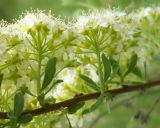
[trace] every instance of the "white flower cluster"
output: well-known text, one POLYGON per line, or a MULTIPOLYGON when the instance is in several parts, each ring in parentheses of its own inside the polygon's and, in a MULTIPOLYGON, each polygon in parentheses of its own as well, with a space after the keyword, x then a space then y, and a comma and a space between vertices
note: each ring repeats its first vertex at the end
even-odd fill
POLYGON ((44 66, 45 66, 49 58, 54 57, 58 57, 58 59, 62 61, 64 52, 67 50, 67 44, 69 40, 69 33, 66 25, 62 20, 52 17, 51 14, 46 14, 41 11, 36 12, 38 13, 28 13, 23 17, 19 20, 12 24, 1 23, 0 40, 0 54, 1 58, 0 65, 0 72, 4 74, 4 78, 2 88, 7 89, 5 88, 10 88, 10 89, 13 93, 15 89, 16 89, 14 85, 18 87, 23 86, 23 85, 28 86, 31 90, 35 91, 36 80, 37 74, 37 66, 39 47, 43 46, 42 60, 41 59, 42 66, 42 70, 44 70, 44 66))
MULTIPOLYGON (((142 63, 151 59, 151 57, 155 52, 156 46, 158 49, 160 45, 159 42, 160 41, 159 36, 160 29, 159 26, 160 8, 159 7, 155 8, 148 8, 142 9, 139 11, 128 14, 124 12, 114 11, 109 10, 98 11, 92 12, 87 15, 79 16, 75 24, 75 29, 79 31, 80 35, 79 40, 80 45, 77 47, 76 52, 78 53, 91 52, 93 48, 90 44, 87 44, 88 38, 93 38, 95 36, 91 31, 97 29, 97 30, 96 34, 100 33, 102 33, 98 35, 100 39, 102 35, 108 36, 104 43, 106 45, 102 45, 102 47, 106 47, 102 50, 108 55, 115 56, 115 58, 121 58, 123 63, 124 61, 126 64, 126 60, 130 58, 128 58, 133 52, 138 54, 140 59, 139 63, 143 64, 142 63), (86 31, 90 31, 87 34, 86 35, 86 31), (92 33, 93 37, 89 37, 92 33), (102 32, 105 30, 105 33, 102 32), (86 37, 87 35, 87 39, 86 41, 86 37)), ((87 60, 91 62, 93 62, 91 58, 95 58, 93 54, 88 54, 88 58, 83 54, 80 58, 87 58, 87 60), (90 60, 88 60, 89 57, 90 60)), ((81 60, 84 61, 84 59, 81 60)))

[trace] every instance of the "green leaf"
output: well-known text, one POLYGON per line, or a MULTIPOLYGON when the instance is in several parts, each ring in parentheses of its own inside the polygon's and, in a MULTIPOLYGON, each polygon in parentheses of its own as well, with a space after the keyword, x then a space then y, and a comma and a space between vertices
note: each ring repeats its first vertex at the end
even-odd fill
POLYGON ((110 78, 111 81, 116 75, 117 73, 118 75, 119 65, 116 63, 115 62, 112 66, 112 72, 110 78))
POLYGON ((56 58, 55 57, 51 59, 50 59, 47 64, 45 70, 45 74, 42 86, 41 91, 42 91, 47 88, 51 81, 52 81, 56 71, 56 58))
POLYGON ((111 63, 110 62, 105 55, 106 54, 102 54, 102 60, 104 68, 104 81, 107 81, 111 73, 111 63))
POLYGON ((90 109, 91 112, 95 110, 103 103, 104 99, 104 95, 101 94, 97 100, 96 103, 93 104, 90 109))
POLYGON ((131 72, 132 72, 136 65, 138 57, 137 54, 133 54, 130 60, 130 62, 128 68, 128 69, 124 75, 124 77, 130 73, 131 72))
POLYGON ((122 76, 121 75, 121 73, 120 68, 118 63, 114 58, 110 56, 109 58, 110 64, 111 62, 112 72, 110 76, 110 80, 112 80, 115 76, 116 75, 122 76))
POLYGON ((44 105, 44 101, 45 95, 46 94, 42 93, 41 94, 37 96, 37 99, 42 107, 44 105))
POLYGON ((33 118, 34 117, 30 114, 26 114, 28 115, 24 115, 20 117, 18 121, 20 124, 25 123, 26 123, 30 122, 33 118))
POLYGON ((65 62, 64 65, 65 68, 72 67, 76 67, 80 65, 80 63, 75 61, 76 60, 69 61, 69 60, 65 62))
POLYGON ((132 72, 137 76, 140 78, 142 78, 142 76, 143 78, 142 73, 139 67, 136 66, 133 70, 132 72))
POLYGON ((18 92, 18 94, 17 92, 14 98, 14 107, 13 116, 18 117, 20 116, 23 110, 24 106, 24 94, 22 92, 18 92))
POLYGON ((86 109, 82 112, 83 115, 86 114, 90 113, 90 108, 86 109))
POLYGON ((36 97, 36 95, 34 95, 30 90, 29 92, 28 87, 24 86, 22 86, 21 88, 20 86, 20 91, 25 94, 25 93, 31 96, 36 97))
POLYGON ((85 105, 85 102, 83 101, 81 101, 76 104, 70 107, 69 108, 68 110, 69 114, 72 114, 76 112, 85 105))
POLYGON ((54 104, 56 101, 56 99, 55 98, 50 96, 51 97, 49 97, 44 100, 44 104, 48 104, 46 105, 50 104, 54 104))
POLYGON ((63 82, 63 80, 57 80, 54 82, 53 83, 51 87, 51 89, 56 85, 63 82))
POLYGON ((1 87, 1 86, 3 78, 3 74, 1 72, 0 75, 0 89, 1 87))
POLYGON ((105 97, 103 97, 105 96, 101 94, 98 98, 97 100, 89 109, 85 109, 82 113, 82 114, 86 114, 91 112, 97 109, 103 102, 105 97))
POLYGON ((55 80, 57 81, 53 82, 52 86, 53 84, 53 86, 59 83, 63 82, 63 80, 55 80))
POLYGON ((111 56, 110 55, 109 60, 111 64, 112 65, 116 63, 118 64, 118 62, 111 56))
POLYGON ((124 77, 122 75, 122 71, 120 67, 119 68, 117 73, 120 77, 124 77))
MULTIPOLYGON (((113 75, 113 71, 115 76, 116 74, 120 76, 122 76, 122 74, 119 63, 118 64, 118 60, 117 62, 111 55, 109 58, 109 60, 112 66, 112 73, 113 75)), ((111 74, 112 79, 113 77, 111 74)))
POLYGON ((45 96, 48 92, 50 92, 53 87, 59 83, 63 82, 63 80, 55 80, 57 81, 53 82, 52 86, 45 92, 45 96))
POLYGON ((81 74, 79 75, 81 79, 82 79, 86 82, 88 86, 97 91, 101 90, 100 89, 94 81, 88 77, 84 75, 81 74))

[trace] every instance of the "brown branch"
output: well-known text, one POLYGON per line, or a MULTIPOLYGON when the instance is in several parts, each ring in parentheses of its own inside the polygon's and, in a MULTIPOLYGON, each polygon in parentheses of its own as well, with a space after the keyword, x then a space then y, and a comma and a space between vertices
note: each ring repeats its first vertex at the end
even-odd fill
MULTIPOLYGON (((77 96, 71 99, 57 103, 48 105, 49 106, 46 106, 33 110, 26 111, 22 113, 22 115, 31 114, 33 115, 31 116, 39 116, 37 115, 48 113, 52 111, 58 110, 65 107, 69 107, 81 101, 85 101, 98 98, 100 96, 100 92, 95 92, 97 93, 88 94, 77 96)), ((124 87, 110 90, 105 93, 107 93, 112 94, 110 95, 114 96, 125 93, 129 92, 138 91, 144 91, 144 90, 152 87, 159 86, 160 84, 160 78, 159 80, 151 81, 148 82, 143 84, 131 85, 124 87)), ((0 112, 0 119, 7 119, 9 118, 7 114, 7 112, 0 112)))

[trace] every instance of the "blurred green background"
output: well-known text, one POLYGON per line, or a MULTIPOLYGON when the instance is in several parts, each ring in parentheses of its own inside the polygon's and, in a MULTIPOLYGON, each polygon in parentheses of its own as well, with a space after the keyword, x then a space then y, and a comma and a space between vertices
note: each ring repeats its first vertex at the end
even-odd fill
MULTIPOLYGON (((127 11, 128 12, 132 11, 138 8, 150 6, 156 6, 160 5, 160 0, 0 0, 0 20, 4 19, 5 20, 9 22, 12 22, 14 18, 15 19, 19 18, 22 13, 24 13, 28 10, 35 9, 45 10, 47 11, 51 10, 52 12, 55 16, 70 17, 75 16, 80 14, 80 12, 89 10, 90 9, 114 8, 118 8, 118 9, 127 11)), ((141 125, 138 126, 139 120, 134 120, 133 116, 134 117, 136 113, 142 109, 144 110, 142 111, 148 111, 154 102, 154 100, 152 100, 157 98, 157 94, 151 96, 147 95, 141 95, 140 97, 133 99, 135 100, 130 100, 130 99, 124 103, 123 103, 116 109, 112 112, 108 114, 107 109, 106 111, 106 106, 102 106, 101 110, 98 112, 97 116, 94 121, 90 122, 86 122, 86 125, 83 126, 89 128, 107 128, 105 127, 114 128, 133 128, 143 128, 160 128, 159 117, 160 110, 156 109, 152 114, 149 121, 147 124, 141 125), (130 127, 129 124, 133 124, 130 127), (134 124, 135 122, 136 126, 134 124)), ((118 98, 117 102, 121 101, 118 98)), ((159 90, 157 89, 156 89, 152 91, 159 90)), ((126 96, 124 97, 130 97, 128 96, 130 95, 126 96)), ((160 107, 160 105, 156 107, 160 107)))
POLYGON ((115 8, 124 9, 127 11, 132 11, 133 9, 142 7, 149 6, 160 5, 160 0, 0 0, 0 19, 4 19, 10 22, 14 19, 19 18, 19 16, 23 13, 27 11, 25 10, 38 9, 36 8, 43 10, 52 10, 52 14, 53 13, 57 16, 63 16, 61 17, 68 16, 66 17, 77 15, 83 10, 93 9, 108 8, 115 8))

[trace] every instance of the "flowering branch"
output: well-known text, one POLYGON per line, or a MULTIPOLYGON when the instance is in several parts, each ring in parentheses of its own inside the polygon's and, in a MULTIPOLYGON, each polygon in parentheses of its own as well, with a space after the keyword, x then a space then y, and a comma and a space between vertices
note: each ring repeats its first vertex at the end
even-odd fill
MULTIPOLYGON (((67 100, 57 103, 48 105, 34 110, 25 111, 21 114, 23 115, 30 114, 32 114, 32 116, 36 116, 47 113, 57 110, 58 110, 65 107, 69 107, 81 101, 86 101, 98 98, 100 96, 100 92, 95 92, 97 93, 86 94, 77 96, 71 99, 67 100)), ((139 91, 143 90, 157 86, 160 86, 160 79, 152 81, 150 81, 146 83, 142 84, 132 85, 127 86, 116 89, 113 89, 106 92, 109 93, 113 96, 116 96, 121 94, 135 91, 139 91)), ((9 117, 8 118, 8 113, 4 112, 0 112, 0 119, 8 119, 9 117)))
MULTIPOLYGON (((0 119, 10 119, 1 123, 0 122, 0 127, 12 126, 12 128, 16 128, 23 124, 28 123, 32 120, 32 116, 36 116, 58 110, 64 110, 63 114, 69 113, 73 114, 84 105, 86 101, 95 99, 96 102, 83 111, 82 114, 86 114, 95 110, 103 103, 105 98, 108 99, 124 93, 128 93, 134 91, 145 91, 145 89, 160 85, 160 79, 155 81, 149 81, 146 83, 137 84, 138 81, 142 81, 148 79, 147 75, 148 65, 151 65, 160 58, 158 58, 160 45, 158 36, 160 32, 158 26, 160 22, 160 7, 155 8, 147 8, 139 12, 133 13, 128 15, 127 13, 114 10, 95 11, 78 17, 75 21, 66 23, 65 21, 54 17, 50 14, 46 14, 40 11, 36 12, 28 13, 21 19, 12 24, 5 25, 0 22, 0 41, 2 42, 0 45, 0 54, 1 58, 0 65, 0 82, 1 106, 0 119), (25 93, 34 97, 26 104, 26 101, 25 93), (94 89, 95 93, 88 94, 94 89), (61 100, 57 103, 54 103, 57 99, 61 100), (10 110, 10 103, 14 103, 10 110), (132 85, 124 85, 127 83, 132 83, 132 85), (37 103, 42 106, 37 108, 37 103), (54 95, 50 95, 50 91, 54 93, 54 95), (70 99, 67 98, 71 96, 75 96, 70 99), (113 89, 114 85, 117 87, 113 89), (61 101, 63 99, 66 101, 61 101)), ((150 70, 153 71, 158 68, 158 64, 157 67, 149 66, 150 70)), ((39 122, 35 121, 37 127, 41 127, 39 122)), ((59 115, 51 115, 54 116, 61 116, 59 115)))

